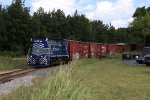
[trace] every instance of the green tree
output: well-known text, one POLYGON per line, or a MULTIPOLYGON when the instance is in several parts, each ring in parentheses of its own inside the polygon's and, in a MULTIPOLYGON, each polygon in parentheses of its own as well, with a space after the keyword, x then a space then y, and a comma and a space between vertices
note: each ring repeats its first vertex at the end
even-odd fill
POLYGON ((108 26, 104 24, 103 23, 103 22, 99 20, 95 20, 91 22, 92 24, 92 34, 94 34, 95 40, 95 42, 108 43, 109 38, 108 35, 108 26))
POLYGON ((143 7, 139 8, 138 7, 133 15, 133 18, 138 20, 145 16, 146 14, 146 10, 144 5, 143 7))
POLYGON ((27 52, 26 51, 26 49, 28 46, 27 44, 29 37, 30 39, 31 33, 30 34, 31 30, 30 27, 31 17, 29 13, 29 8, 25 7, 21 0, 17 0, 11 4, 6 10, 5 16, 6 24, 6 31, 7 29, 6 35, 8 39, 7 40, 7 45, 6 43, 7 48, 5 48, 6 50, 19 51, 23 53, 27 52))
POLYGON ((37 12, 34 13, 32 19, 32 38, 35 37, 35 38, 39 38, 48 37, 49 36, 47 30, 46 32, 46 28, 43 23, 45 23, 42 21, 46 19, 44 17, 45 13, 43 8, 39 8, 37 11, 37 12))
POLYGON ((3 10, 1 4, 0 6, 0 43, 1 41, 0 46, 0 50, 3 50, 4 43, 6 40, 6 36, 5 35, 6 31, 6 27, 5 20, 3 16, 3 14, 4 8, 3 10))
POLYGON ((136 8, 139 9, 144 9, 140 11, 142 12, 137 15, 142 17, 138 17, 138 21, 136 17, 132 23, 131 23, 130 27, 134 30, 134 34, 137 35, 143 39, 144 40, 140 43, 142 43, 146 45, 150 45, 148 39, 149 41, 150 31, 150 7, 147 8, 143 7, 145 8, 141 7, 143 8, 136 8))

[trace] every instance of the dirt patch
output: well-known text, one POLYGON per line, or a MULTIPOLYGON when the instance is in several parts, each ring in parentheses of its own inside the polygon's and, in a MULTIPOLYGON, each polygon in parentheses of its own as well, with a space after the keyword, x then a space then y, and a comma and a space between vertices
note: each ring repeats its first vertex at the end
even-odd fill
POLYGON ((145 66, 145 64, 139 64, 135 61, 137 60, 123 60, 122 63, 125 64, 135 66, 145 66))

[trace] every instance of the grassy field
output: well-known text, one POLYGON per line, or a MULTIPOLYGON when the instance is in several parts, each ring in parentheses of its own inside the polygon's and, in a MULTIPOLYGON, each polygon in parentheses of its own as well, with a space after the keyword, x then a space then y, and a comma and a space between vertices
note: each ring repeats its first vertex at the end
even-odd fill
POLYGON ((122 64, 121 60, 116 57, 108 57, 110 58, 100 59, 102 60, 95 59, 91 59, 81 60, 74 63, 72 63, 65 67, 61 67, 60 70, 55 73, 51 74, 46 78, 41 81, 36 82, 35 81, 36 85, 29 88, 21 88, 9 95, 3 98, 5 100, 149 100, 150 94, 150 67, 142 66, 131 66, 122 64))
POLYGON ((6 57, 0 56, 0 71, 4 70, 8 70, 17 69, 26 68, 27 67, 27 63, 25 58, 18 58, 6 57))
POLYGON ((59 68, 59 70, 53 73, 51 73, 44 79, 35 79, 32 81, 36 84, 35 85, 29 88, 26 88, 22 87, 19 89, 15 91, 11 94, 2 98, 5 100, 92 100, 94 96, 93 97, 91 91, 90 93, 90 88, 88 88, 85 84, 81 84, 80 80, 75 77, 75 72, 76 72, 73 66, 74 66, 73 62, 72 64, 69 64, 69 66, 64 66, 59 68))
POLYGON ((82 79, 86 83, 88 83, 89 87, 92 87, 94 92, 96 92, 99 99, 100 100, 150 100, 150 67, 142 66, 130 66, 122 64, 120 60, 118 59, 109 59, 95 60, 91 59, 87 61, 82 61, 82 64, 78 66, 77 76, 82 79))

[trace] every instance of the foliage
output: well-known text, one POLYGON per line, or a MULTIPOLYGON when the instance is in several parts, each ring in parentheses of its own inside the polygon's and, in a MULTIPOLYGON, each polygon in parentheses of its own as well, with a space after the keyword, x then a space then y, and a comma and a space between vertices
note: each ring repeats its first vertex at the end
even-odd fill
POLYGON ((150 71, 149 67, 143 66, 125 65, 120 59, 118 55, 117 58, 105 59, 97 60, 99 59, 90 59, 82 61, 80 65, 77 66, 77 71, 76 76, 77 74, 78 78, 83 79, 83 82, 87 84, 95 93, 98 97, 98 99, 96 100, 148 100, 149 98, 150 92, 150 88, 149 84, 150 80, 149 74, 150 76, 150 71))
POLYGON ((37 80, 35 83, 37 85, 27 88, 25 88, 23 87, 15 91, 11 94, 2 98, 5 100, 89 100, 93 99, 93 95, 95 95, 90 92, 90 88, 86 86, 87 85, 81 83, 81 81, 76 78, 74 74, 76 70, 73 68, 75 67, 74 64, 70 64, 69 66, 60 66, 60 69, 54 73, 50 74, 44 79, 42 79, 42 82, 37 80))
POLYGON ((137 8, 133 16, 134 20, 131 24, 131 27, 134 32, 134 34, 142 38, 143 42, 142 40, 143 44, 148 45, 150 45, 149 42, 150 44, 149 38, 150 40, 150 7, 146 8, 144 7, 140 7, 142 8, 137 8))
POLYGON ((127 28, 123 28, 115 29, 113 26, 104 24, 101 20, 89 20, 86 16, 82 14, 78 14, 78 13, 77 9, 75 12, 72 16, 70 15, 66 15, 63 11, 59 9, 50 11, 49 12, 45 12, 43 8, 39 8, 36 12, 35 11, 31 17, 30 13, 30 9, 29 7, 25 7, 24 2, 21 1, 23 0, 17 0, 14 2, 12 2, 12 4, 6 7, 2 7, 2 5, 0 5, 0 51, 11 51, 16 52, 18 51, 22 53, 22 54, 26 54, 31 43, 30 44, 30 39, 35 37, 36 38, 41 38, 45 37, 52 38, 62 38, 81 41, 88 42, 92 42, 113 43, 117 43, 121 42, 132 43, 143 43, 144 39, 146 44, 150 43, 149 42, 150 25, 149 24, 150 19, 149 15, 150 7, 146 8, 145 7, 139 8, 137 8, 137 9, 133 15, 134 21, 129 25, 131 26, 127 28))
POLYGON ((33 82, 37 85, 27 88, 26 87, 22 87, 8 95, 3 98, 5 100, 44 100, 50 100, 48 99, 56 100, 60 99, 61 100, 84 100, 82 99, 89 100, 93 99, 96 100, 148 100, 149 98, 150 92, 150 88, 149 84, 150 80, 149 73, 150 75, 150 71, 149 67, 144 66, 140 66, 126 65, 121 61, 120 55, 114 55, 113 57, 105 58, 100 60, 98 59, 91 59, 81 60, 78 62, 70 65, 66 67, 61 67, 58 72, 48 75, 44 80, 43 78, 41 82, 37 80, 33 82))
POLYGON ((0 56, 0 70, 7 70, 18 69, 25 68, 27 67, 26 63, 27 65, 26 58, 16 58, 8 57, 0 56))

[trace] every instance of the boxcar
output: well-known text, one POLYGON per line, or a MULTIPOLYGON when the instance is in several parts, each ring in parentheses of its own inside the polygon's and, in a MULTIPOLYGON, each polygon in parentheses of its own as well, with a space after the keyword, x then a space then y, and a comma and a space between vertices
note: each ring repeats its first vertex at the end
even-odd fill
POLYGON ((96 48, 95 46, 96 52, 96 56, 94 57, 100 58, 102 55, 101 51, 102 53, 102 44, 100 43, 96 43, 96 48))
POLYGON ((96 56, 95 57, 99 58, 101 55, 101 44, 99 43, 97 43, 95 48, 96 50, 96 56))
POLYGON ((142 55, 144 56, 148 54, 150 54, 150 47, 144 47, 142 50, 142 55))
POLYGON ((107 54, 107 45, 105 44, 101 44, 100 52, 101 54, 100 53, 101 56, 99 57, 105 57, 107 54))
POLYGON ((110 54, 115 53, 119 53, 123 52, 123 46, 122 45, 114 44, 107 44, 107 52, 110 54))
POLYGON ((100 48, 98 48, 96 43, 90 43, 89 46, 89 57, 93 58, 98 56, 98 52, 97 54, 98 51, 96 50, 100 48))
POLYGON ((122 53, 123 51, 123 46, 121 45, 117 45, 116 43, 115 48, 116 53, 122 53))
POLYGON ((70 60, 77 59, 81 58, 80 57, 80 42, 78 41, 69 40, 68 43, 68 50, 70 58, 70 60))
POLYGON ((80 57, 83 58, 88 58, 89 56, 89 43, 81 42, 80 41, 79 51, 80 57))
POLYGON ((116 52, 116 48, 115 44, 107 44, 107 51, 110 55, 111 54, 116 52))

